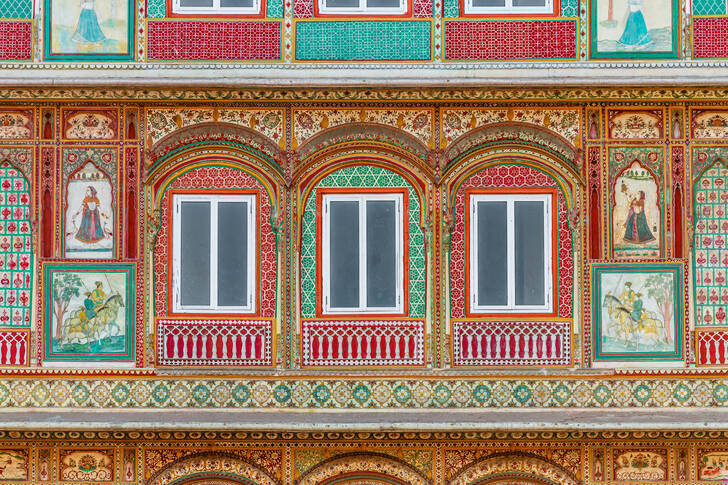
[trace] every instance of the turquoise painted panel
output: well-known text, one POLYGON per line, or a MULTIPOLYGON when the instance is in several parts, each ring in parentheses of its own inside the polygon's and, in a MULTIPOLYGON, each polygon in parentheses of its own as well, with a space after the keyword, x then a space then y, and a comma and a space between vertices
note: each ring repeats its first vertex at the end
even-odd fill
POLYGON ((459 17, 459 0, 444 0, 443 6, 444 10, 442 15, 447 18, 455 18, 459 17))
POLYGON ((325 177, 311 193, 307 200, 303 221, 301 265, 301 291, 302 317, 313 319, 316 315, 316 245, 317 241, 316 228, 316 190, 322 187, 343 187, 347 188, 358 187, 366 188, 375 187, 406 187, 408 191, 409 219, 408 224, 409 242, 408 246, 409 256, 409 316, 413 318, 425 318, 426 274, 424 234, 420 225, 420 203, 415 191, 400 175, 378 167, 365 166, 343 168, 325 177))
POLYGON ((693 15, 726 15, 726 0, 693 0, 693 15))
POLYGON ((566 17, 579 17, 579 0, 562 0, 560 5, 561 9, 561 16, 566 17))
POLYGON ((147 0, 147 18, 166 18, 166 7, 165 0, 147 0))
POLYGON ((0 0, 0 18, 7 19, 28 19, 32 18, 32 0, 0 0))
POLYGON ((283 0, 268 0, 267 4, 266 15, 269 18, 283 18, 283 0))
POLYGON ((431 60, 431 21, 387 21, 353 22, 340 21, 324 22, 300 22, 296 22, 296 60, 330 60, 334 61, 357 60, 371 61, 400 60, 431 60))

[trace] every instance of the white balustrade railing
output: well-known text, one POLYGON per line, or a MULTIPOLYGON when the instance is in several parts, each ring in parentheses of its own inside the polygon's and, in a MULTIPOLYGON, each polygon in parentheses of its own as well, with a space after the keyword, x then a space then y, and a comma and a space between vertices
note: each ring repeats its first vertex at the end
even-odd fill
POLYGON ((310 366, 415 366, 424 365, 424 321, 374 321, 358 322, 336 321, 303 321, 302 328, 303 364, 310 366))
POLYGON ((452 323, 453 364, 464 366, 495 366, 512 365, 535 366, 567 366, 571 364, 571 322, 486 322, 458 321, 452 323))

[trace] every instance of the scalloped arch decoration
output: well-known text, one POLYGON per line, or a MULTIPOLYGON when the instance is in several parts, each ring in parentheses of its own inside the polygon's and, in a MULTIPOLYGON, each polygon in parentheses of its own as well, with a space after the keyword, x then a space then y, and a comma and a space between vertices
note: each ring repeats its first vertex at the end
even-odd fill
POLYGON ((327 485, 333 483, 351 485, 377 485, 382 484, 393 485, 431 485, 431 481, 405 463, 388 456, 371 453, 364 454, 353 454, 334 457, 319 464, 302 476, 296 485, 327 485), (341 478, 351 477, 351 480, 341 482, 341 478))
POLYGON ((494 484, 503 485, 507 484, 530 485, 581 485, 580 481, 563 468, 540 457, 524 454, 500 454, 487 457, 472 464, 451 480, 448 485, 477 485, 494 484))
POLYGON ((160 470, 147 480, 146 485, 188 485, 205 483, 226 484, 263 485, 279 485, 279 482, 264 471, 253 465, 242 460, 238 457, 224 454, 199 454, 186 457, 170 464, 160 470))

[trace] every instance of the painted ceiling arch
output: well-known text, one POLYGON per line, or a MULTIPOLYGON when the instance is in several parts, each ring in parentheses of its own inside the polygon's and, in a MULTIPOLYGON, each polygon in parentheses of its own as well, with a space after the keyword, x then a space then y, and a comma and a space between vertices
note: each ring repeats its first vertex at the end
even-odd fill
POLYGON ((493 484, 504 485, 580 485, 580 481, 564 468, 543 458, 525 453, 498 453, 479 460, 464 469, 456 476, 450 480, 449 485, 489 485, 493 484))
POLYGON ((279 481, 273 478, 266 472, 234 455, 223 453, 199 453, 201 454, 190 455, 171 463, 160 470, 147 480, 146 485, 276 485, 280 485, 279 481))
POLYGON ((322 462, 307 472, 297 481, 295 485, 432 485, 430 481, 409 465, 392 457, 375 453, 356 453, 354 454, 341 455, 322 462))

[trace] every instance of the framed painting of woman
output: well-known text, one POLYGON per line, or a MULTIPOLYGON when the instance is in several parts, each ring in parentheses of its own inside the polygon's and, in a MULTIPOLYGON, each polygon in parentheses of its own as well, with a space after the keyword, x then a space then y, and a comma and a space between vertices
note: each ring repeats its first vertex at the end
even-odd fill
POLYGON ((45 0, 44 49, 44 60, 134 60, 134 25, 135 21, 133 0, 45 0))
POLYGON ((590 4, 589 31, 590 38, 589 53, 591 59, 674 58, 679 57, 680 33, 680 3, 676 0, 592 0, 590 4))

